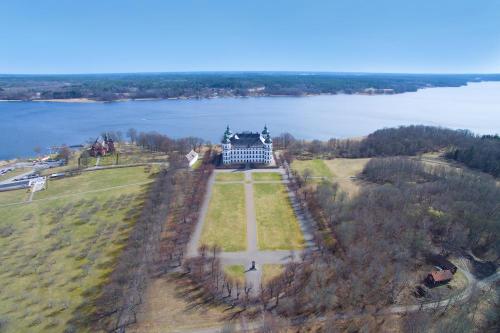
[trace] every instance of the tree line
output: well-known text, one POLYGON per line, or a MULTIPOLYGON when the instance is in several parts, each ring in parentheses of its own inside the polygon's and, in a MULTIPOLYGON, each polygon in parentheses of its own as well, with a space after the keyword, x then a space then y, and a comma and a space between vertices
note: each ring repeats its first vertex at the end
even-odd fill
POLYGON ((498 177, 500 173, 500 140, 498 135, 491 135, 479 136, 467 130, 453 130, 445 128, 420 125, 412 125, 378 130, 359 140, 351 139, 337 139, 333 138, 326 141, 315 140, 309 141, 295 139, 292 134, 286 133, 274 138, 274 146, 279 149, 286 149, 291 158, 306 159, 316 157, 327 158, 334 158, 338 157, 347 158, 374 157, 399 156, 412 156, 429 152, 444 151, 443 156, 462 163, 469 167, 480 170, 498 177))
POLYGON ((48 99, 85 98, 103 101, 111 101, 129 98, 133 99, 150 98, 206 98, 220 96, 270 96, 274 95, 297 96, 313 94, 331 94, 342 93, 346 94, 374 92, 379 93, 402 93, 430 87, 455 87, 484 80, 495 81, 500 80, 500 76, 494 74, 484 75, 480 78, 475 75, 440 75, 418 74, 365 74, 333 73, 311 73, 305 76, 303 73, 241 72, 239 73, 170 73, 59 75, 0 75, 0 99, 19 99, 23 100, 48 99))
MULTIPOLYGON (((282 280, 287 277, 281 276, 275 281, 280 287, 273 311, 288 318, 312 318, 319 313, 334 313, 338 316, 363 309, 366 318, 350 323, 351 329, 374 331, 381 329, 370 314, 395 303, 402 294, 421 282, 416 274, 430 252, 439 251, 443 254, 472 252, 493 262, 500 263, 500 211, 497 206, 500 201, 500 190, 490 176, 442 168, 425 166, 420 162, 401 157, 372 159, 366 166, 362 174, 365 181, 379 184, 375 186, 365 186, 357 197, 350 199, 343 194, 337 184, 325 181, 316 186, 309 186, 297 176, 293 182, 297 188, 298 197, 319 223, 321 233, 315 238, 319 250, 292 268, 294 273, 289 286, 282 280)), ((474 323, 470 317, 460 319, 460 324, 479 325, 484 329, 498 325, 499 319, 497 314, 489 322, 474 323)), ((407 319, 405 325, 420 326, 427 323, 415 323, 415 316, 407 319)), ((452 332, 455 326, 450 321, 449 326, 442 324, 443 332, 452 332)))

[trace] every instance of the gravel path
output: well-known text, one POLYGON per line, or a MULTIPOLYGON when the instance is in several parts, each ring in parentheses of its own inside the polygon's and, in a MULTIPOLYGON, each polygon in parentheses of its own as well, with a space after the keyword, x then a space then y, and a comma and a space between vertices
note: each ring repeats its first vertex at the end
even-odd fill
POLYGON ((208 208, 213 187, 215 181, 215 177, 216 173, 214 171, 208 180, 206 193, 201 207, 199 216, 198 221, 192 236, 188 244, 187 249, 187 257, 195 257, 198 253, 199 243, 201 236, 203 228, 204 222, 206 218, 208 212, 208 208))
MULTIPOLYGON (((247 227, 247 247, 246 251, 236 252, 222 252, 219 256, 223 265, 243 265, 247 271, 245 273, 245 278, 247 283, 252 286, 252 295, 257 296, 260 290, 263 264, 286 264, 287 262, 300 260, 303 250, 299 251, 277 250, 279 251, 260 251, 258 248, 258 237, 254 198, 253 183, 281 183, 286 184, 289 182, 283 169, 251 169, 243 171, 245 178, 241 181, 217 181, 217 184, 232 184, 237 183, 244 184, 247 227), (256 181, 252 180, 252 173, 262 173, 265 172, 282 173, 282 180, 256 181), (249 270, 253 260, 256 264, 256 270, 249 270)), ((187 257, 192 257, 197 255, 204 222, 207 215, 210 198, 217 173, 234 172, 234 170, 216 170, 212 175, 208 182, 207 193, 202 205, 198 222, 187 249, 187 257)), ((312 237, 307 217, 302 213, 294 194, 289 191, 289 195, 295 214, 302 229, 307 246, 312 245, 312 237)))

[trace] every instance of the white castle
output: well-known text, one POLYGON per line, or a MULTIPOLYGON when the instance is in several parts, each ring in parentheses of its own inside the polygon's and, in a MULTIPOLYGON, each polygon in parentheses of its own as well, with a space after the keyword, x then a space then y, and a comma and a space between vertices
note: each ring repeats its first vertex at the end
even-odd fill
POLYGON ((242 163, 252 163, 271 164, 273 160, 272 141, 266 125, 262 133, 256 132, 255 133, 251 132, 232 133, 228 125, 227 127, 222 140, 223 158, 223 164, 242 163))

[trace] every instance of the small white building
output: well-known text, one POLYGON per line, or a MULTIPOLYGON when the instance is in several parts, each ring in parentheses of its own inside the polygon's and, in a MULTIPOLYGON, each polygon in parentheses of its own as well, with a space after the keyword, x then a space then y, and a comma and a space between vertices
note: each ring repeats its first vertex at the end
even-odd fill
POLYGON ((188 166, 191 167, 195 164, 199 157, 198 153, 193 150, 192 150, 186 155, 185 156, 188 161, 188 166))
POLYGON ((33 178, 29 180, 28 185, 31 189, 32 192, 36 192, 38 191, 45 190, 46 188, 46 177, 36 177, 38 178, 33 178))
POLYGON ((262 132, 243 132, 233 134, 228 125, 227 127, 221 143, 223 151, 222 156, 223 164, 244 163, 271 164, 273 161, 272 139, 266 125, 262 132))

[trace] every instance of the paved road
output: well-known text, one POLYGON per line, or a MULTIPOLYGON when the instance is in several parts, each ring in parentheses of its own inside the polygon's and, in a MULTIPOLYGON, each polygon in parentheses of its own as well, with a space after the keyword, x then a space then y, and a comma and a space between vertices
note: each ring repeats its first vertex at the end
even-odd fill
POLYGON ((19 179, 32 174, 36 171, 34 170, 30 170, 30 171, 20 174, 17 175, 5 180, 0 182, 0 185, 6 185, 11 183, 14 182, 14 179, 19 179))

